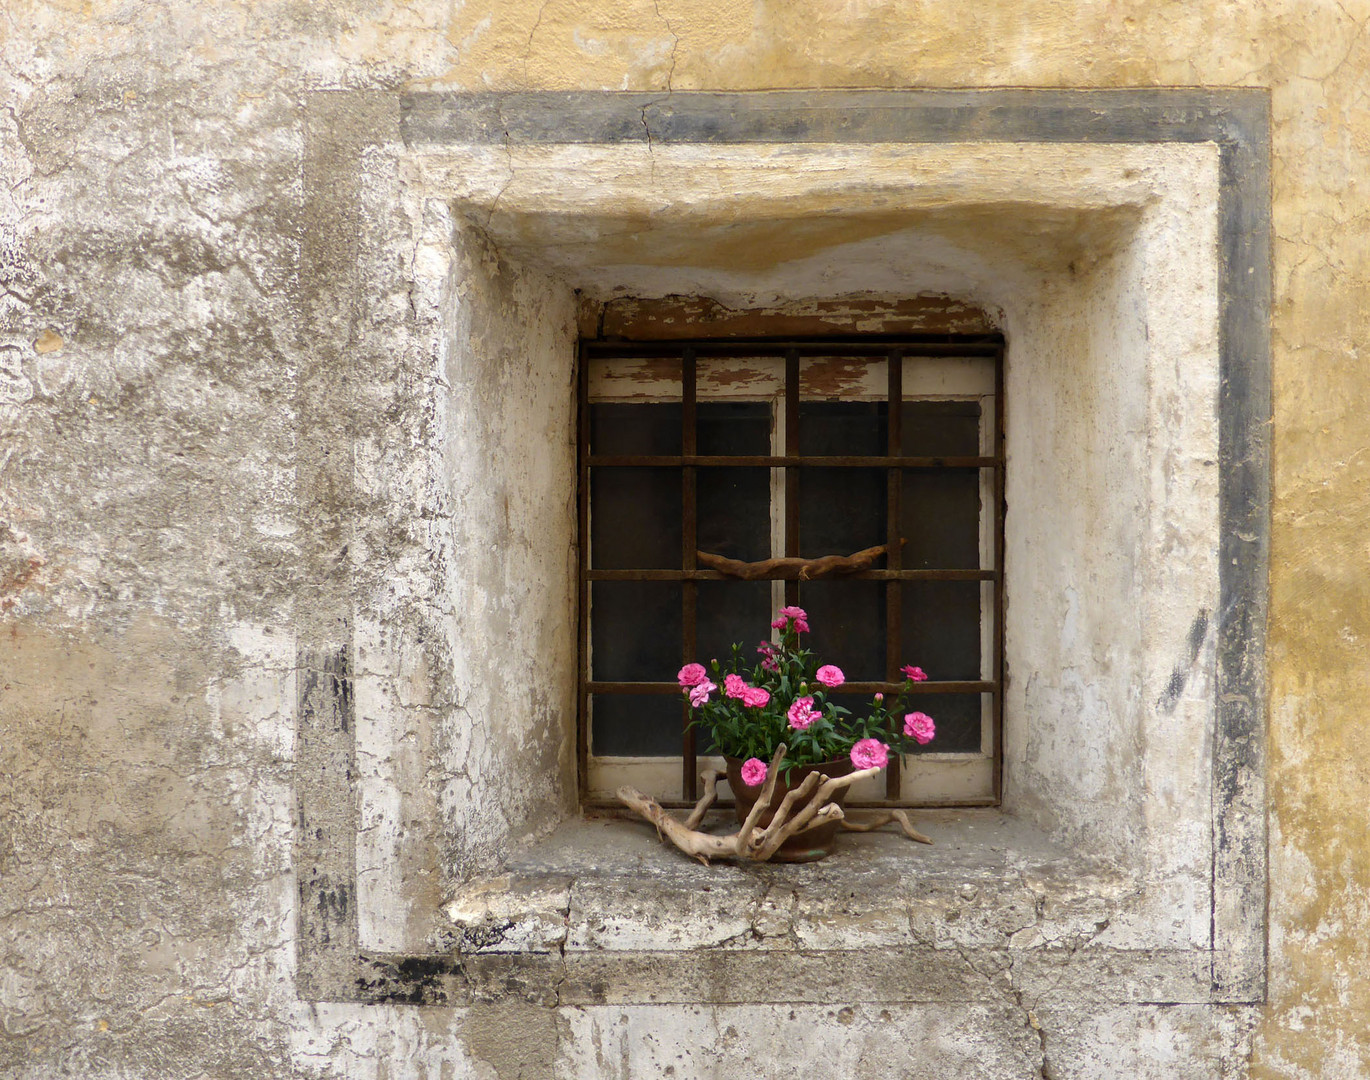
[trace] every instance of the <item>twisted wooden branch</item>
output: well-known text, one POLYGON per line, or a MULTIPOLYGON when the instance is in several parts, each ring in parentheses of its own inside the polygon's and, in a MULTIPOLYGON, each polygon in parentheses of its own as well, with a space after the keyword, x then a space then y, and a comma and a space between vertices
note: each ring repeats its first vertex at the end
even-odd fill
MULTIPOLYGON (((744 580, 810 580, 853 573, 867 569, 879 557, 887 553, 888 545, 878 545, 844 556, 834 554, 811 559, 792 557, 775 558, 754 562, 744 562, 704 551, 696 551, 698 563, 721 573, 744 580)), ((901 538, 900 546, 907 542, 901 538)))

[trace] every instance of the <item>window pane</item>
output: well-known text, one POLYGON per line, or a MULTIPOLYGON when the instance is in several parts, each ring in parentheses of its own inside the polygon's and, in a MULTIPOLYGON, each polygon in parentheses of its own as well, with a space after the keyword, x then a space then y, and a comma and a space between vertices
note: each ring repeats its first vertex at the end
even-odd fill
POLYGON ((680 403, 629 403, 606 402, 590 404, 590 450, 592 454, 638 454, 669 455, 681 453, 681 435, 682 413, 680 403))
POLYGON ((799 451, 805 455, 886 455, 888 448, 886 402, 835 402, 801 401, 799 408, 799 451))
POLYGON ((978 401, 906 401, 902 403, 901 420, 901 453, 907 456, 978 456, 980 452, 980 423, 981 407, 978 401))
POLYGON ((981 679, 981 583, 974 581, 926 581, 922 582, 904 582, 902 586, 902 642, 904 655, 899 660, 900 665, 913 664, 923 668, 933 681, 975 681, 981 679))
POLYGON ((604 467, 591 470, 590 499, 591 567, 602 569, 680 568, 682 539, 682 475, 676 468, 604 467))
POLYGON ((682 749, 683 699, 676 696, 661 696, 601 694, 590 696, 590 729, 591 753, 597 756, 680 756, 682 749))
POLYGON ((590 585, 592 638, 591 678, 596 681, 674 681, 681 665, 682 647, 681 607, 682 590, 680 584, 657 582, 594 582, 590 585))
POLYGON ((900 507, 901 535, 907 542, 901 552, 904 569, 980 569, 980 479, 978 470, 910 470, 903 470, 900 507))
POLYGON ((822 664, 833 664, 841 668, 849 681, 883 681, 885 677, 886 593, 885 583, 876 581, 824 581, 800 582, 799 603, 806 610, 812 631, 802 639, 822 664))
POLYGON ((696 546, 698 550, 744 561, 758 561, 770 557, 770 472, 768 468, 701 468, 696 470, 697 521, 696 526, 696 546))
MULTIPOLYGON (((756 561, 770 557, 770 470, 765 468, 724 468, 702 467, 697 470, 697 547, 701 550, 745 561, 756 561)), ((701 455, 765 455, 770 453, 771 409, 768 403, 699 402, 697 416, 697 447, 701 455)))
POLYGON ((718 402, 700 401, 697 405, 697 448, 701 455, 766 455, 770 453, 771 407, 767 402, 718 402))
POLYGON ((805 558, 814 558, 832 554, 846 555, 887 541, 886 525, 888 504, 886 470, 857 468, 802 468, 799 477, 799 551, 805 558))
POLYGON ((769 639, 771 612, 771 586, 767 581, 703 581, 698 584, 696 611, 697 646, 696 657, 707 666, 709 660, 716 658, 724 663, 731 655, 731 645, 739 642, 748 667, 754 665, 761 658, 755 653, 758 642, 769 639))
POLYGON ((991 695, 942 694, 924 694, 905 698, 906 702, 911 702, 910 710, 922 711, 932 717, 936 726, 936 735, 930 743, 913 748, 910 754, 945 753, 980 753, 982 717, 990 706, 991 695))

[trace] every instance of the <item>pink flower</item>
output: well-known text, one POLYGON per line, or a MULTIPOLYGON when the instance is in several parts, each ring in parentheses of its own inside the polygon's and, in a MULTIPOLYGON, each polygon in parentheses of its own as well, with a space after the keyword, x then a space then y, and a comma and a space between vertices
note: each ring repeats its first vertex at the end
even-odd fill
POLYGON ((806 729, 821 716, 820 712, 814 709, 814 700, 810 695, 796 699, 787 712, 790 729, 801 731, 806 729))
POLYGON ((835 688, 841 686, 845 681, 845 677, 841 669, 833 665, 825 665, 818 668, 815 679, 828 688, 835 688))
POLYGON ((742 699, 744 706, 758 708, 764 707, 770 700, 770 693, 763 688, 748 686, 743 689, 742 699))
POLYGON ((882 692, 877 692, 874 696, 874 700, 878 703, 883 702, 884 696, 882 692))
POLYGON ((792 622, 794 631, 804 633, 809 632, 810 628, 807 619, 807 614, 803 609, 796 606, 785 606, 780 609, 776 618, 771 625, 775 629, 785 630, 788 624, 792 622))
POLYGON ((769 768, 766 763, 754 757, 746 760, 741 767, 741 778, 744 784, 750 787, 756 787, 761 785, 765 782, 769 768))
POLYGON ((692 706, 697 708, 708 702, 712 691, 717 689, 716 685, 706 679, 689 690, 689 699, 692 706))
POLYGON ((903 674, 909 679, 915 682, 927 681, 928 677, 924 671, 919 667, 911 665, 907 665, 900 669, 903 674))
POLYGON ((727 697, 737 699, 741 699, 744 695, 747 685, 742 677, 736 674, 730 674, 725 677, 724 684, 724 691, 727 697))
POLYGON ((764 657, 761 663, 761 668, 766 671, 773 673, 779 673, 779 667, 775 659, 776 651, 775 647, 771 642, 763 641, 758 645, 757 652, 764 657))
POLYGON ((679 684, 682 688, 686 688, 696 686, 707 680, 707 672, 703 665, 696 663, 689 663, 682 667, 677 676, 679 684))
POLYGON ((932 718, 924 713, 916 711, 905 715, 903 731, 905 735, 914 739, 921 745, 925 745, 932 740, 935 735, 935 724, 932 718))
POLYGON ((868 738, 857 741, 850 752, 851 761, 856 769, 861 770, 872 768, 884 768, 888 763, 888 746, 875 738, 868 738))

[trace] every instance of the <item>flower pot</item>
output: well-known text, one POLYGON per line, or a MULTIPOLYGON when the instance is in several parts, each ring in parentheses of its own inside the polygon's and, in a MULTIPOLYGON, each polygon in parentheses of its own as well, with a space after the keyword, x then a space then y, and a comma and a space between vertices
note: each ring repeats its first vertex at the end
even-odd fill
MULTIPOLYGON (((824 858, 831 851, 841 823, 832 821, 792 836, 776 851, 772 861, 789 862, 809 862, 824 858)), ((785 796, 792 788, 798 787, 810 773, 820 772, 831 778, 849 774, 853 769, 850 759, 843 758, 812 766, 794 768, 777 779, 770 803, 759 819, 760 828, 769 825, 785 796)), ((736 816, 739 824, 744 821, 761 795, 765 783, 751 788, 743 782, 741 776, 742 760, 725 756, 729 785, 734 795, 736 816)), ((841 807, 850 788, 841 788, 830 801, 841 807)))

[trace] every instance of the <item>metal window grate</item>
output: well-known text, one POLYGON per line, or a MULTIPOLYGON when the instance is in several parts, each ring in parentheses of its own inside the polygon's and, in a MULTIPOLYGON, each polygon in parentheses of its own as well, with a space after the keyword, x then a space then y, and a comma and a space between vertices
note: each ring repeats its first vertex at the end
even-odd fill
MULTIPOLYGON (((992 796, 939 802, 942 806, 998 803, 1002 785, 1002 749, 1004 441, 1003 338, 996 335, 870 335, 793 340, 734 338, 660 341, 582 340, 579 351, 578 392, 579 644, 578 757, 582 804, 589 806, 608 804, 592 796, 588 783, 592 744, 590 725, 591 700, 614 695, 680 695, 671 669, 656 679, 633 681, 594 678, 591 659, 591 586, 601 582, 675 583, 679 586, 681 663, 696 659, 699 584, 727 578, 718 572, 696 566, 700 470, 751 468, 778 470, 783 478, 783 555, 801 555, 801 509, 805 474, 810 470, 865 470, 865 476, 884 470, 886 535, 889 551, 884 568, 865 570, 830 582, 884 582, 885 680, 850 681, 844 689, 865 694, 898 690, 905 637, 904 590, 926 582, 982 582, 993 594, 985 614, 990 656, 981 658, 981 679, 932 680, 915 686, 918 695, 986 695, 989 699, 992 796), (596 478, 609 471, 638 469, 680 478, 680 541, 678 566, 624 569, 591 567, 591 490, 596 478), (991 454, 919 455, 906 453, 902 420, 907 402, 903 378, 906 360, 963 358, 987 361, 993 365, 993 416, 988 418, 991 454), (783 363, 783 429, 776 432, 779 454, 710 454, 698 452, 699 415, 698 370, 700 361, 721 358, 773 358, 783 363), (591 368, 614 360, 648 360, 666 364, 678 379, 679 453, 594 453, 591 444, 591 368), (901 503, 909 474, 944 475, 967 470, 988 477, 989 506, 981 504, 980 514, 991 513, 988 551, 977 554, 978 567, 906 567, 901 552, 901 503), (884 367, 885 453, 808 455, 801 450, 801 361, 807 358, 858 358, 869 368, 884 367)), ((663 805, 691 805, 696 799, 700 750, 683 700, 680 737, 681 777, 679 796, 662 798, 663 805)), ((852 806, 920 805, 919 799, 901 800, 901 762, 896 755, 887 769, 885 799, 852 800, 852 806)), ((801 582, 784 581, 784 603, 801 603, 801 582)), ((831 552, 805 551, 809 558, 831 552)))

